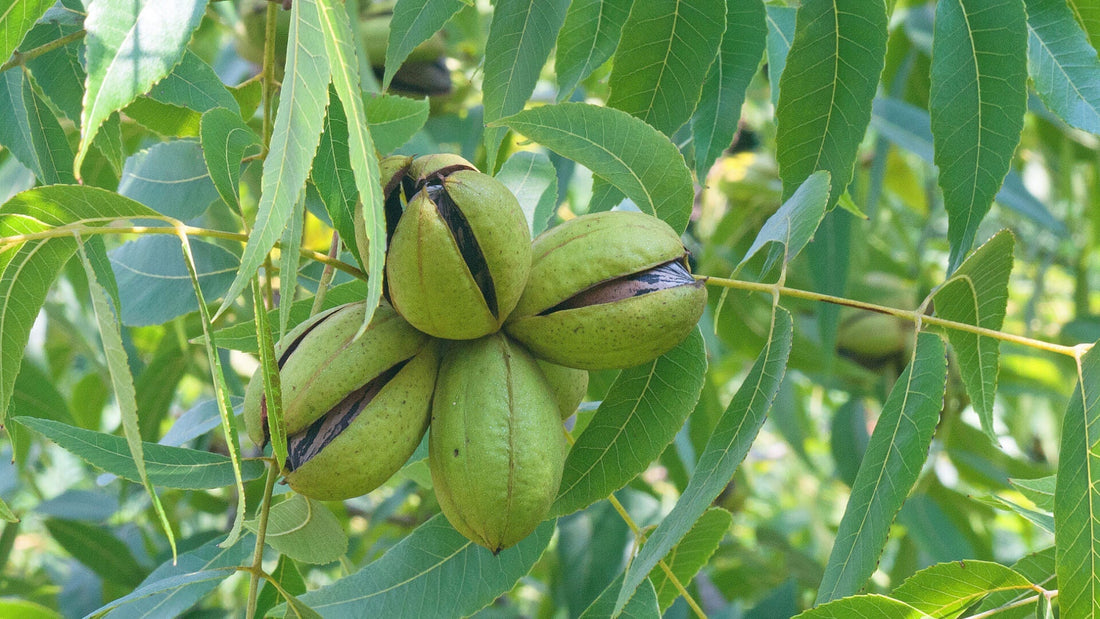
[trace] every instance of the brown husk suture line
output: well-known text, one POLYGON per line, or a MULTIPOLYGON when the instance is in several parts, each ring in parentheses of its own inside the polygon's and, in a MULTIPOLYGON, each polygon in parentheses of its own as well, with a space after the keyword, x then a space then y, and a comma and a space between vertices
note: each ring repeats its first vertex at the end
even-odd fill
POLYGON ((464 261, 469 269, 492 315, 498 318, 498 305, 493 280, 483 253, 465 216, 448 194, 442 184, 432 183, 426 186, 424 190, 435 205, 438 212, 446 224, 456 242, 464 261))
POLYGON ((277 365, 279 369, 282 369, 286 362, 299 345, 310 332, 336 314, 336 311, 332 311, 311 325, 296 338, 294 340, 279 357, 277 365))
POLYGON ((288 438, 288 453, 286 463, 287 470, 292 472, 314 457, 351 424, 378 393, 405 365, 408 359, 393 366, 348 395, 330 411, 314 422, 306 429, 288 438))
POLYGON ((596 284, 539 313, 538 316, 546 316, 554 312, 614 302, 658 291, 685 285, 696 285, 697 283, 686 267, 686 257, 681 257, 643 271, 622 276, 596 284))

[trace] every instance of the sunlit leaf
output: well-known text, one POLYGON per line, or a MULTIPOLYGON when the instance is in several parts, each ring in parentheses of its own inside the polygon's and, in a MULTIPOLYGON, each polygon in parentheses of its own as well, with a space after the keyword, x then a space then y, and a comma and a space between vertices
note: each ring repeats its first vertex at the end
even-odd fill
POLYGON ((1029 580, 1009 567, 986 561, 967 560, 938 564, 922 570, 908 578, 891 593, 892 597, 934 617, 955 617, 989 593, 1015 590, 1019 592, 1033 590, 1029 580))
POLYGON ((712 432, 688 485, 667 517, 660 523, 631 564, 616 602, 616 607, 623 607, 637 588, 651 571, 691 529, 725 487, 748 452, 773 403, 785 373, 793 341, 793 328, 790 312, 776 307, 768 341, 712 432))
POLYGON ((534 108, 504 119, 500 123, 585 166, 623 192, 643 211, 663 219, 679 233, 685 229, 689 219, 694 193, 691 176, 678 150, 666 137, 645 123, 619 110, 580 103, 564 103, 534 108))
MULTIPOLYGON (((1022 575, 1033 583, 1049 591, 1057 590, 1057 584, 1055 578, 1055 549, 1053 545, 1042 550, 1025 556, 1011 566, 1013 570, 1022 575)), ((985 612, 1003 607, 1034 595, 1030 592, 1010 591, 991 593, 979 606, 975 607, 974 612, 985 612)), ((1013 610, 1004 609, 998 613, 997 619, 1030 619, 1035 616, 1035 604, 1021 605, 1013 610)))
MULTIPOLYGON (((976 250, 955 272, 934 295, 936 314, 945 319, 999 331, 1004 320, 1008 298, 1008 284, 1013 262, 1014 235, 1005 229, 976 250)), ((999 364, 999 341, 993 338, 948 328, 947 336, 957 356, 959 368, 972 404, 987 435, 996 440, 993 425, 993 408, 999 364)))
POLYGON ((793 194, 764 224, 739 264, 738 269, 767 245, 773 243, 779 245, 769 255, 768 262, 761 271, 766 272, 779 258, 784 265, 797 256, 813 236, 824 216, 830 192, 830 174, 826 171, 818 171, 808 177, 793 194))
POLYGON ((320 25, 331 70, 333 87, 347 116, 349 160, 352 173, 362 206, 363 224, 369 244, 369 254, 367 261, 368 288, 363 328, 369 323, 381 298, 386 245, 386 232, 379 167, 362 97, 354 45, 355 37, 343 4, 332 0, 320 0, 320 25))
POLYGON ((634 2, 615 53, 615 59, 608 83, 610 91, 607 106, 625 111, 670 136, 690 118, 700 97, 701 88, 711 65, 715 60, 726 22, 725 3, 721 0, 652 0, 634 2))
POLYGON ((937 3, 931 70, 930 104, 936 163, 949 221, 950 261, 949 272, 958 267, 971 247, 979 224, 986 214, 1009 169, 1014 151, 1019 141, 1026 106, 1027 50, 1027 31, 1023 3, 1019 0, 945 0, 937 3))
POLYGON ((884 403, 854 482, 817 597, 819 604, 857 593, 875 569, 888 536, 890 525, 916 481, 927 455, 943 402, 946 374, 945 344, 936 334, 921 333, 911 360, 884 403))
POLYGON ((88 3, 84 26, 87 31, 85 42, 87 74, 84 106, 81 117, 81 139, 75 164, 79 170, 94 137, 110 115, 124 107, 170 73, 183 57, 185 49, 206 8, 206 1, 188 0, 165 3, 154 0, 98 0, 88 3))
POLYGON ((428 119, 430 106, 428 98, 419 100, 393 95, 367 95, 365 99, 365 112, 375 146, 380 153, 387 154, 402 146, 420 130, 428 119))
POLYGON ((567 456, 557 499, 551 510, 552 515, 569 514, 604 498, 644 471, 672 440, 697 402, 706 370, 706 358, 702 337, 696 328, 680 345, 651 362, 623 371, 605 396, 595 417, 578 438, 567 456))
POLYGON ((1010 479, 1013 486, 1041 509, 1049 511, 1053 511, 1054 507, 1054 496, 1056 484, 1056 476, 1053 475, 1036 479, 1010 479))
POLYGON ((6 61, 16 49, 27 33, 39 18, 54 4, 54 0, 4 0, 0 5, 0 63, 6 61))
POLYGON ((76 251, 76 242, 70 235, 32 240, 19 240, 18 235, 39 233, 81 220, 89 227, 105 226, 119 219, 155 215, 154 211, 138 203, 105 190, 83 186, 47 186, 22 192, 0 206, 0 239, 16 237, 9 241, 0 241, 0 427, 6 422, 9 402, 32 325, 43 303, 47 292, 63 266, 76 251))
POLYGON ((1062 617, 1088 617, 1100 614, 1100 520, 1096 515, 1100 510, 1100 410, 1096 403, 1100 397, 1100 347, 1094 346, 1079 358, 1077 367, 1078 383, 1069 402, 1062 424, 1057 477, 1054 500, 1057 557, 1058 599, 1062 617))
POLYGON ((612 582, 588 608, 579 616, 583 619, 598 619, 606 617, 617 617, 647 619, 655 618, 660 616, 660 610, 659 603, 653 583, 647 579, 640 583, 635 593, 622 609, 615 610, 616 593, 620 588, 624 577, 620 575, 616 580, 612 582))
POLYGON ((534 90, 540 72, 548 57, 564 20, 569 0, 498 0, 494 8, 493 17, 485 47, 483 94, 485 130, 485 143, 488 154, 488 173, 495 172, 497 152, 506 130, 492 122, 521 111, 534 90))
POLYGON ((785 197, 789 197, 808 176, 818 170, 828 170, 833 177, 828 208, 832 208, 851 180, 856 153, 870 120, 871 104, 884 63, 887 34, 887 12, 883 0, 806 0, 798 10, 795 37, 791 45, 782 74, 777 108, 776 151, 785 197))
POLYGON ((877 619, 932 619, 931 616, 900 601, 881 595, 860 595, 835 600, 821 605, 796 615, 796 619, 851 619, 855 617, 873 617, 877 619))
POLYGON ((255 221, 241 259, 241 268, 217 312, 221 313, 242 293, 280 236, 295 204, 301 197, 319 141, 328 98, 329 64, 317 0, 301 0, 293 3, 292 8, 285 68, 269 151, 264 161, 260 200, 255 221))

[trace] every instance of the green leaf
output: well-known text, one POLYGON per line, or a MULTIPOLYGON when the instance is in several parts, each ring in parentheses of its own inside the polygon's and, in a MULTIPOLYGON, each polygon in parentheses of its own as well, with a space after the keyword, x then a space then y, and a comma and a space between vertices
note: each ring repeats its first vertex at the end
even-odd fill
POLYGON ((179 63, 167 77, 157 83, 149 92, 149 98, 162 103, 180 107, 200 113, 217 108, 225 108, 240 115, 240 105, 222 82, 213 68, 192 51, 187 50, 179 63))
POLYGON ((927 455, 943 402, 946 374, 945 343, 935 334, 921 333, 909 364, 895 384, 884 404, 853 485, 817 597, 817 603, 823 603, 856 593, 873 573, 888 536, 890 525, 916 481, 927 455))
MULTIPOLYGON (((76 251, 76 241, 70 236, 38 239, 0 244, 0 369, 0 428, 4 425, 15 382, 32 325, 44 301, 47 292, 63 266, 76 251)), ((0 238, 43 232, 81 220, 84 226, 95 227, 108 225, 118 219, 155 215, 155 212, 140 204, 111 192, 93 187, 56 185, 28 190, 13 197, 0 207, 0 238)))
POLYGON ((73 154, 64 131, 54 114, 35 88, 30 74, 18 68, 0 74, 0 116, 6 120, 0 124, 0 144, 7 148, 26 167, 33 171, 42 184, 70 184, 76 181, 72 172, 73 154))
POLYGON ((282 600, 282 593, 274 587, 274 583, 281 585, 281 590, 294 596, 300 595, 306 592, 306 586, 299 570, 295 562, 285 555, 280 555, 277 565, 271 573, 273 581, 266 581, 257 600, 256 617, 265 617, 268 611, 282 600))
POLYGON ((551 509, 551 515, 565 515, 584 508, 616 491, 646 469, 671 442, 695 406, 702 388, 707 365, 702 336, 696 328, 680 345, 651 362, 621 372, 604 398, 596 415, 578 438, 567 456, 557 499, 551 509))
MULTIPOLYGON (((1057 590, 1057 584, 1055 578, 1055 547, 1051 546, 1042 550, 1025 556, 1012 565, 1012 569, 1022 575, 1033 583, 1049 591, 1057 590)), ((991 593, 973 612, 984 612, 1002 607, 1033 595, 1031 592, 1004 591, 991 593)), ((997 619, 1030 619, 1035 616, 1035 604, 1021 606, 1014 611, 1010 610, 1005 610, 996 615, 997 619)))
POLYGON ((568 99, 580 82, 611 58, 619 41, 623 26, 627 20, 633 0, 574 0, 570 5, 556 43, 555 67, 559 88, 557 96, 558 103, 568 99))
POLYGON ((21 619, 61 619, 63 616, 54 610, 31 601, 11 598, 0 599, 0 616, 13 617, 18 617, 21 619))
POLYGON ((967 560, 937 564, 922 570, 907 579, 891 593, 892 597, 936 618, 956 617, 989 593, 1017 590, 1021 591, 1032 591, 1032 584, 1027 578, 1008 567, 988 561, 967 560))
POLYGON ((738 270, 768 244, 778 244, 769 255, 767 263, 761 271, 766 272, 777 259, 782 258, 782 264, 787 265, 799 253, 812 238, 824 216, 830 193, 830 174, 826 171, 821 170, 810 175, 782 206, 764 223, 750 247, 738 265, 738 270))
POLYGON ((199 142, 192 139, 185 139, 158 143, 126 159, 117 193, 142 203, 162 214, 182 220, 190 220, 202 214, 219 196, 206 167, 199 142))
MULTIPOLYGON (((180 240, 172 236, 148 236, 126 243, 110 252, 110 261, 119 285, 122 323, 128 326, 141 326, 163 324, 174 318, 196 311, 199 303, 192 292, 188 271, 182 258, 180 240)), ((199 279, 206 297, 213 299, 220 298, 232 281, 239 267, 239 258, 222 247, 205 241, 191 240, 199 279)))
POLYGON ((347 118, 338 97, 334 98, 330 92, 330 100, 318 149, 311 168, 310 177, 330 219, 333 229, 337 231, 341 239, 359 262, 360 256, 354 230, 354 210, 359 199, 349 158, 347 118))
POLYGON ((775 307, 767 343, 716 425, 695 467, 692 478, 670 513, 658 526, 631 564, 615 606, 623 607, 643 580, 687 533, 723 490, 748 452, 774 401, 785 373, 793 341, 792 315, 783 308, 775 307))
MULTIPOLYGON (((881 98, 874 101, 872 123, 882 136, 919 157, 929 163, 934 163, 933 140, 929 115, 925 110, 896 99, 881 98)), ((1064 223, 1053 216, 1044 204, 1028 191, 1019 175, 1010 169, 995 200, 1058 235, 1067 234, 1064 223)))
POLYGON ((796 619, 851 619, 855 617, 873 617, 877 619, 930 619, 932 617, 900 601, 881 595, 860 595, 835 600, 808 610, 796 616, 796 619))
POLYGON ((203 156, 210 179, 224 202, 239 212, 240 208, 238 187, 240 179, 241 160, 245 156, 259 153, 261 144, 259 136, 243 122, 239 114, 225 108, 214 108, 204 113, 201 119, 200 136, 203 156))
MULTIPOLYGON (((251 353, 258 354, 256 335, 256 324, 254 320, 247 320, 216 330, 214 334, 219 347, 251 353)), ((327 309, 343 304, 362 300, 366 290, 365 282, 357 280, 328 288, 321 309, 327 309)), ((294 302, 291 309, 288 328, 292 328, 309 317, 313 302, 313 297, 294 302)), ((269 321, 277 320, 277 309, 267 311, 269 321)), ((201 338, 196 338, 196 342, 201 342, 201 338)))
POLYGON ((465 538, 451 527, 441 514, 418 527, 379 558, 352 575, 304 595, 299 599, 327 617, 386 617, 413 616, 423 618, 464 616, 473 614, 513 587, 517 580, 526 574, 540 557, 551 539, 554 527, 552 521, 545 522, 518 544, 495 555, 465 538))
POLYGON ((321 0, 319 4, 321 11, 320 19, 326 52, 331 66, 333 85, 348 118, 349 159, 359 198, 362 203, 364 225, 369 242, 369 254, 365 268, 369 278, 363 329, 368 325, 381 298, 386 245, 386 228, 378 162, 375 156, 375 149, 363 104, 354 46, 355 37, 343 5, 335 0, 321 0))
POLYGON ((1056 475, 1052 475, 1046 477, 1035 479, 1009 479, 1012 485, 1039 508, 1051 512, 1054 510, 1054 496, 1056 485, 1056 475))
POLYGON ((580 616, 583 619, 599 619, 607 617, 615 617, 651 619, 661 616, 657 595, 652 582, 647 579, 640 584, 637 591, 621 610, 615 610, 615 594, 620 588, 624 578, 620 574, 580 616))
POLYGON ((0 518, 6 522, 12 523, 19 522, 20 519, 16 516, 7 503, 0 499, 0 518))
POLYGON ((1055 521, 1053 516, 1050 512, 1037 511, 1021 505, 1015 502, 1000 496, 994 496, 987 500, 981 498, 979 500, 999 509, 1011 511, 1047 532, 1051 534, 1055 534, 1055 521))
MULTIPOLYGON (((79 125, 84 87, 85 73, 81 61, 82 42, 74 41, 66 45, 45 53, 26 61, 25 65, 30 71, 45 95, 68 119, 79 125)), ((28 33, 20 47, 23 52, 57 40, 81 30, 79 24, 40 22, 28 33)))
POLYGON ((370 132, 379 153, 388 154, 405 144, 423 127, 429 116, 430 104, 428 98, 417 100, 389 94, 385 95, 366 95, 365 100, 365 112, 370 128, 370 132))
POLYGON ((1013 153, 1019 141, 1026 106, 1027 54, 1027 31, 1023 3, 1019 0, 946 0, 937 3, 931 69, 930 104, 936 163, 949 221, 950 258, 949 272, 957 268, 971 247, 979 224, 987 212, 1010 167, 1013 153))
POLYGON ((797 8, 768 4, 766 8, 766 15, 768 31, 767 38, 767 51, 768 77, 771 91, 770 95, 773 106, 778 104, 781 77, 786 65, 786 61, 795 34, 797 8))
POLYGON ((297 292, 297 282, 301 256, 299 252, 302 241, 302 232, 304 225, 305 203, 304 199, 300 199, 294 206, 282 235, 278 266, 280 277, 278 307, 279 311, 278 330, 280 338, 286 332, 289 319, 289 311, 297 292))
MULTIPOLYGON (((412 51, 419 45, 429 39, 447 23, 464 5, 460 0, 400 0, 393 6, 393 15, 390 21, 389 37, 387 43, 382 89, 387 90, 395 73, 412 51)), ((380 149, 380 152, 387 153, 392 149, 380 149)))
POLYGON ((887 35, 887 12, 883 0, 806 0, 798 10, 795 35, 782 73, 777 109, 776 152, 785 196, 789 197, 810 174, 817 170, 828 170, 833 178, 828 208, 832 208, 851 181, 856 154, 870 120, 871 105, 884 64, 887 35))
MULTIPOLYGON (((731 528, 733 517, 731 513, 721 508, 711 508, 702 514, 692 528, 670 552, 666 562, 679 581, 686 586, 708 562, 724 536, 731 528)), ((661 612, 667 610, 680 594, 663 570, 655 567, 648 577, 656 590, 661 612)))
MULTIPOLYGON (((1008 297, 1008 284, 1013 262, 1014 235, 1004 229, 976 250, 934 294, 936 314, 945 319, 999 331, 1004 321, 1008 297)), ((996 436, 993 426, 993 408, 999 364, 999 341, 993 338, 948 328, 947 337, 956 353, 960 372, 973 407, 980 417, 983 430, 996 443, 996 436)))
POLYGON ((170 73, 181 60, 193 32, 201 20, 207 3, 200 0, 182 0, 178 2, 163 3, 156 0, 98 0, 87 5, 85 48, 87 63, 87 78, 81 122, 81 139, 74 167, 79 169, 97 132, 111 114, 123 108, 170 73))
POLYGON ((569 0, 498 0, 495 5, 485 51, 483 90, 485 133, 484 140, 488 155, 488 173, 495 171, 497 152, 506 130, 493 122, 523 110, 524 105, 533 92, 541 70, 547 59, 563 22, 569 4, 569 0))
POLYGON ((1069 7, 1061 0, 1025 0, 1028 30, 1028 70, 1038 94, 1046 106, 1069 125, 1093 133, 1100 133, 1100 61, 1086 34, 1082 31, 1069 7))
MULTIPOLYGON (((229 458, 219 454, 146 442, 143 446, 147 476, 153 485, 171 488, 188 489, 220 488, 234 483, 233 472, 229 458)), ((18 423, 41 434, 95 467, 133 482, 140 482, 140 477, 124 438, 71 426, 54 420, 25 417, 18 417, 18 423)), ((259 478, 264 472, 263 462, 250 460, 243 463, 242 476, 247 480, 259 478)))
POLYGON ((643 211, 663 219, 680 234, 686 229, 694 196, 691 176, 678 150, 666 137, 645 123, 619 110, 580 103, 565 103, 534 108, 504 119, 500 123, 542 144, 555 152, 584 166, 619 189, 643 211))
POLYGON ((497 180, 501 181, 517 199, 525 215, 533 238, 547 228, 557 206, 558 187, 556 170, 546 155, 540 152, 520 151, 508 158, 496 175, 497 180))
POLYGON ((177 560, 169 560, 159 566, 133 591, 95 610, 91 615, 98 616, 113 610, 122 609, 117 614, 130 617, 178 616, 211 592, 249 558, 254 546, 254 538, 250 534, 229 548, 221 549, 213 542, 207 543, 194 550, 180 554, 177 560))
POLYGON ((1100 5, 1093 0, 1067 0, 1067 3, 1072 10, 1078 22, 1085 30, 1094 49, 1100 47, 1100 5))
POLYGON ((301 197, 319 141, 328 98, 330 70, 317 0, 300 0, 292 4, 285 69, 269 152, 264 160, 260 200, 255 221, 241 259, 241 268, 214 317, 225 311, 243 291, 281 235, 295 204, 301 197))
POLYGON ((717 58, 711 66, 703 84, 698 106, 692 120, 692 134, 694 139, 696 176, 702 183, 711 167, 725 149, 729 147, 737 130, 746 91, 750 81, 756 73, 764 51, 767 32, 766 13, 762 0, 727 0, 726 24, 717 58))
POLYGON ((54 0, 4 0, 0 5, 0 63, 6 61, 16 49, 25 36, 39 18, 54 4, 54 0))
POLYGON ((107 528, 77 521, 50 518, 44 522, 51 537, 78 561, 108 582, 130 588, 137 586, 146 576, 146 570, 141 567, 126 545, 107 528))
POLYGON ((670 136, 690 118, 699 99, 704 79, 716 57, 726 22, 725 3, 721 0, 654 0, 646 2, 634 2, 615 53, 615 60, 608 81, 610 91, 607 106, 625 111, 670 136))
POLYGON ((1054 504, 1059 592, 1059 605, 1063 617, 1088 617, 1100 614, 1100 520, 1096 517, 1100 509, 1100 422, 1100 407, 1096 406, 1100 393, 1100 347, 1094 345, 1077 360, 1078 382, 1063 418, 1054 504))
MULTIPOLYGON (((295 493, 288 499, 273 506, 269 513, 268 527, 265 542, 280 553, 300 562, 312 564, 326 564, 337 560, 347 552, 348 538, 336 516, 323 503, 295 493)), ((255 532, 258 525, 255 519, 245 525, 255 532)))

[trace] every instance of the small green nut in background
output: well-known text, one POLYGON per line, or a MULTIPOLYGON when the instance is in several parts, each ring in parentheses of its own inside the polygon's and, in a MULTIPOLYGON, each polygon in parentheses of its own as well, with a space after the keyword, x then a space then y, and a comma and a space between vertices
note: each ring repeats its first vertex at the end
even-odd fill
MULTIPOLYGON (((413 328, 385 304, 378 307, 368 328, 358 339, 354 337, 363 323, 365 302, 357 302, 334 308, 296 327, 278 346, 284 425, 288 439, 287 482, 302 494, 327 501, 355 497, 374 489, 394 473, 414 451, 426 429, 438 360, 433 340, 413 328)), ((268 441, 267 414, 261 370, 256 371, 245 395, 244 414, 250 437, 260 445, 268 441)))
POLYGON ((660 219, 640 212, 612 211, 577 217, 547 231, 535 238, 528 285, 504 327, 510 335, 524 344, 536 356, 564 366, 592 370, 631 367, 651 361, 679 344, 696 325, 704 309, 707 295, 702 283, 694 279, 687 268, 687 252, 675 231, 660 219))
POLYGON ((519 299, 527 280, 532 251, 529 231, 524 214, 517 200, 501 182, 478 171, 465 160, 454 155, 431 155, 414 160, 405 177, 405 196, 411 196, 390 243, 386 265, 389 297, 396 310, 415 327, 435 337, 459 340, 478 338, 498 330, 519 299))
POLYGON ((588 371, 559 365, 540 359, 536 360, 549 385, 557 403, 563 421, 575 413, 587 394, 589 379, 588 371))
POLYGON ((500 333, 477 340, 451 343, 443 356, 434 397, 429 435, 429 466, 437 498, 448 520, 462 535, 496 553, 529 535, 546 516, 556 496, 560 483, 567 449, 556 400, 534 358, 519 345, 500 333))

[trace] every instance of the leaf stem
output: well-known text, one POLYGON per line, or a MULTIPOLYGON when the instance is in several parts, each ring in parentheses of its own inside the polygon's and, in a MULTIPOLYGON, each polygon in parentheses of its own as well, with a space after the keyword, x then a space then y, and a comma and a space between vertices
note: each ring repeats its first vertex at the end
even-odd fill
POLYGON ((253 619, 256 613, 260 578, 266 576, 263 572, 262 567, 263 554, 271 500, 274 484, 279 474, 278 465, 274 460, 268 460, 268 472, 262 501, 260 507, 259 520, 256 532, 256 541, 250 573, 249 594, 247 604, 247 619, 253 619))
POLYGON ((894 316, 913 321, 919 325, 932 325, 971 333, 1075 358, 1081 354, 1082 347, 1088 348, 1091 344, 1081 344, 1073 346, 1062 345, 959 322, 944 319, 939 317, 926 315, 919 311, 901 309, 788 287, 778 284, 769 284, 706 276, 696 276, 707 285, 714 285, 726 288, 760 292, 835 304, 894 316))
MULTIPOLYGON (((142 219, 157 219, 169 223, 173 227, 161 226, 87 226, 88 222, 109 221, 107 222, 129 221, 132 217, 91 218, 37 232, 4 237, 0 237, 0 253, 10 246, 36 240, 43 240, 71 236, 75 231, 84 236, 99 234, 175 234, 180 231, 189 236, 209 237, 246 243, 248 239, 246 234, 202 228, 186 225, 171 217, 142 217, 142 219)), ((354 277, 365 280, 366 276, 360 269, 316 251, 303 248, 298 251, 302 256, 343 271, 354 277)), ((275 247, 281 247, 281 243, 276 242, 275 247)))
POLYGON ((279 7, 277 3, 271 2, 266 6, 265 40, 262 74, 263 94, 262 149, 261 158, 267 155, 273 130, 274 114, 274 100, 276 87, 275 72, 275 51, 277 23, 279 7))
MULTIPOLYGON (((316 315, 322 308, 327 289, 333 278, 334 274, 334 268, 330 263, 326 263, 321 275, 311 309, 310 315, 316 315)), ((335 260, 339 253, 340 240, 338 232, 334 230, 332 236, 328 257, 335 260)))
POLYGON ((14 51, 10 59, 0 65, 0 73, 18 66, 22 66, 32 59, 60 48, 85 36, 86 31, 82 29, 52 41, 26 51, 27 52, 14 51))
MULTIPOLYGON (((658 561, 658 565, 692 610, 701 619, 706 619, 707 615, 693 598, 663 559, 658 561)), ((607 499, 612 506, 631 530, 636 539, 641 537, 641 530, 614 494, 610 494, 607 499)), ((575 440, 569 431, 563 428, 563 432, 571 447, 575 444, 575 440)))

